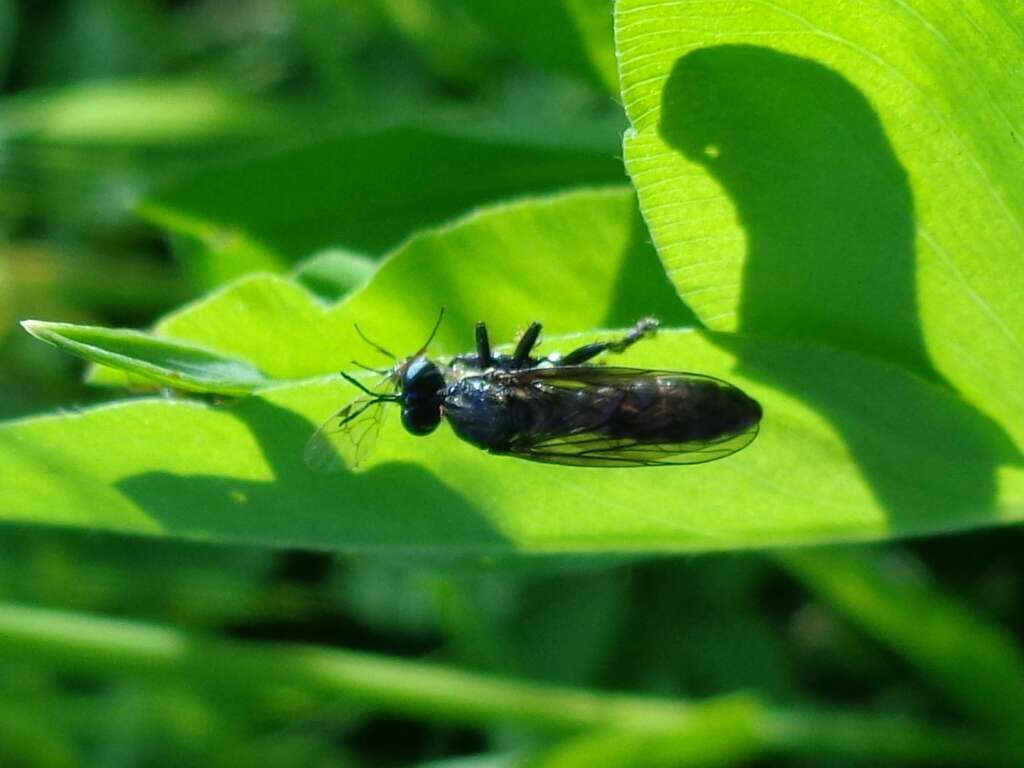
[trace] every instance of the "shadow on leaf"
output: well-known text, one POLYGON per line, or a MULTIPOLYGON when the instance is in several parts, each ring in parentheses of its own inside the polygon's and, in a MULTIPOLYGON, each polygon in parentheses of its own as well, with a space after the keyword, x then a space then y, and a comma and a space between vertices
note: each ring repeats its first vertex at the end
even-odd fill
POLYGON ((700 49, 677 60, 663 92, 660 132, 665 142, 712 175, 730 197, 748 239, 737 328, 748 340, 715 335, 716 342, 738 353, 744 374, 809 401, 837 428, 897 530, 909 531, 948 518, 959 522, 988 520, 995 513, 996 465, 1021 462, 1018 451, 1001 427, 961 400, 931 364, 919 321, 917 308, 914 204, 908 180, 873 109, 859 90, 835 72, 812 61, 754 46, 732 45, 700 49), (891 378, 848 380, 843 377, 842 355, 835 355, 835 370, 812 368, 801 358, 779 359, 761 351, 748 339, 756 336, 795 340, 851 352, 901 368, 930 383, 907 377, 907 386, 890 386, 891 378))
POLYGON ((252 540, 250 530, 257 526, 263 538, 280 546, 322 547, 342 550, 382 547, 392 551, 461 553, 512 550, 512 544, 463 497, 421 467, 398 463, 386 464, 361 474, 341 473, 333 475, 314 474, 303 462, 303 447, 315 427, 295 413, 254 396, 240 401, 231 412, 249 427, 275 477, 268 481, 254 481, 222 476, 184 475, 156 472, 133 476, 118 483, 117 487, 170 532, 187 536, 225 540, 252 540))

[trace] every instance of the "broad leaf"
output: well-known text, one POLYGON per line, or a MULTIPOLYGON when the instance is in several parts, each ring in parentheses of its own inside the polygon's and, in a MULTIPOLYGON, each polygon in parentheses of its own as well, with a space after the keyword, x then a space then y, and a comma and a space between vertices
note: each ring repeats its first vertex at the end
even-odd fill
POLYGON ((297 265, 292 272, 297 281, 322 299, 330 301, 336 301, 355 288, 363 284, 372 276, 375 265, 374 261, 365 256, 337 249, 331 249, 314 255, 297 265))
POLYGON ((371 283, 330 309, 282 277, 251 277, 169 317, 156 329, 159 334, 249 361, 272 378, 292 381, 225 407, 161 400, 112 405, 81 414, 11 423, 0 434, 1 510, 6 518, 272 545, 456 553, 679 551, 758 547, 951 530, 1021 518, 1024 513, 1024 473, 1008 469, 993 474, 1003 444, 988 422, 943 388, 894 366, 814 345, 690 331, 665 331, 622 356, 622 364, 701 371, 727 378, 760 399, 766 414, 761 435, 750 448, 727 460, 692 468, 589 471, 490 456, 455 438, 445 427, 425 439, 407 435, 394 417, 386 424, 374 459, 363 474, 316 475, 302 463, 303 446, 319 422, 355 395, 353 388, 324 373, 346 367, 352 357, 386 365, 354 332, 355 321, 378 342, 405 354, 421 345, 442 304, 450 309, 433 351, 451 354, 471 347, 473 321, 486 318, 498 343, 534 317, 558 333, 581 332, 547 344, 565 350, 596 337, 591 328, 624 324, 652 309, 673 326, 687 321, 668 290, 637 221, 632 194, 619 191, 581 193, 499 207, 415 239, 385 261, 371 283), (789 381, 803 382, 799 396, 789 390, 789 381))
POLYGON ((348 136, 221 167, 209 168, 150 197, 142 213, 198 244, 184 253, 197 275, 211 285, 259 267, 281 269, 312 252, 329 247, 342 247, 376 255, 394 246, 418 228, 439 223, 482 204, 519 194, 549 191, 569 185, 620 182, 623 176, 621 163, 613 156, 614 147, 591 150, 563 148, 535 141, 487 139, 417 128, 396 128, 355 136, 348 136))
POLYGON ((542 66, 586 80, 612 93, 618 93, 618 80, 613 42, 611 3, 606 0, 533 0, 527 3, 507 3, 500 0, 471 0, 461 4, 475 19, 485 25, 488 32, 530 60, 542 66))
MULTIPOLYGON (((543 200, 494 207, 448 227, 416 237, 383 261, 371 283, 333 307, 327 307, 289 279, 265 275, 252 276, 166 317, 154 330, 158 335, 197 343, 227 355, 250 360, 275 379, 299 379, 350 368, 353 357, 376 367, 383 361, 354 331, 355 322, 395 354, 407 354, 422 345, 441 307, 447 307, 447 318, 436 337, 434 350, 455 353, 471 348, 475 320, 487 320, 495 343, 508 342, 533 319, 541 320, 549 332, 563 334, 582 329, 627 325, 649 313, 671 326, 689 325, 694 318, 675 295, 650 247, 631 191, 620 188, 606 191, 586 191, 543 200)), ((95 378, 102 383, 116 383, 107 371, 100 371, 95 378)))
POLYGON ((302 462, 303 447, 318 422, 351 396, 351 389, 331 377, 268 389, 228 409, 184 401, 150 400, 107 406, 72 416, 58 416, 11 423, 0 432, 0 506, 3 518, 274 545, 360 550, 385 548, 438 553, 706 550, 831 541, 953 529, 1019 518, 1024 507, 1024 477, 1019 473, 1001 475, 999 505, 988 495, 986 426, 942 391, 893 369, 837 353, 779 343, 743 342, 741 354, 758 356, 766 366, 804 377, 816 388, 841 390, 850 395, 840 417, 876 455, 886 489, 898 494, 899 506, 890 513, 849 457, 843 438, 811 406, 735 372, 736 358, 696 332, 667 332, 623 360, 630 365, 687 367, 727 377, 761 400, 767 415, 759 440, 736 457, 700 467, 593 471, 530 463, 483 453, 442 430, 424 439, 407 435, 394 418, 387 422, 369 470, 360 474, 314 475, 302 462), (880 403, 864 403, 853 396, 861 385, 881 395, 880 403))
MULTIPOLYGON (((617 40, 625 105, 633 127, 625 140, 625 158, 658 250, 681 294, 709 327, 823 343, 891 361, 956 391, 1019 442, 1024 438, 1024 315, 1020 263, 1024 240, 1024 95, 1019 80, 1020 52, 1024 46, 1024 4, 999 0, 956 7, 919 0, 897 3, 875 0, 841 8, 811 0, 733 3, 725 14, 720 3, 623 0, 617 5, 617 40)), ((776 382, 799 393, 800 381, 776 382)))
POLYGON ((376 366, 382 359, 354 332, 354 322, 381 344, 401 356, 421 346, 442 306, 447 314, 433 345, 437 353, 466 351, 472 346, 474 322, 487 320, 494 343, 511 342, 515 333, 535 319, 543 322, 548 333, 563 334, 592 328, 624 326, 649 313, 671 326, 689 325, 693 317, 673 292, 650 246, 631 191, 621 188, 604 191, 584 191, 546 199, 496 206, 440 229, 417 236, 383 261, 370 283, 329 309, 289 280, 262 275, 246 279, 164 319, 155 329, 158 334, 199 343, 226 354, 248 359, 277 379, 297 379, 349 368, 353 357, 376 366))

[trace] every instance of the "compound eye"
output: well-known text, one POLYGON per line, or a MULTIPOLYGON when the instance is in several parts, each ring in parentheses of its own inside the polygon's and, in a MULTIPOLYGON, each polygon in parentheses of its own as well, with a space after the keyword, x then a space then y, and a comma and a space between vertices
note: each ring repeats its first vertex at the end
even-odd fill
POLYGON ((435 364, 425 358, 419 358, 411 362, 406 369, 402 381, 402 388, 407 390, 416 386, 419 382, 440 374, 435 364))
POLYGON ((417 358, 410 363, 403 377, 401 398, 403 403, 402 416, 403 425, 408 432, 415 435, 426 435, 435 430, 441 419, 441 406, 445 381, 439 368, 432 362, 425 358, 417 358))
POLYGON ((402 420, 403 426, 409 433, 420 436, 429 434, 436 429, 441 419, 440 407, 423 407, 428 404, 418 404, 414 406, 407 406, 402 409, 402 420))

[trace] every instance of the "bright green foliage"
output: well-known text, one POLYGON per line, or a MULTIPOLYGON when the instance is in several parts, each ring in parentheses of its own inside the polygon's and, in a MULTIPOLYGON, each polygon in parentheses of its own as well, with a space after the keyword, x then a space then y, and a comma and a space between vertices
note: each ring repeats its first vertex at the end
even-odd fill
MULTIPOLYGON (((1015 441, 1024 438, 1024 310, 1017 279, 1024 242, 1024 137, 1024 93, 1018 81, 1024 7, 1018 2, 970 2, 955 9, 937 2, 896 3, 872 1, 845 8, 807 0, 775 4, 737 2, 723 15, 718 4, 624 1, 617 6, 617 37, 625 105, 633 127, 625 141, 625 158, 659 254, 687 302, 710 328, 815 342, 890 361, 953 390, 1015 441)), ((798 379, 780 383, 828 411, 833 397, 806 392, 798 379)), ((1020 464, 1020 455, 1005 437, 992 444, 999 462, 1020 464)), ((869 409, 875 393, 864 391, 864 406, 869 409)))
POLYGON ((764 715, 758 702, 742 697, 707 703, 702 710, 684 718, 673 728, 651 729, 647 732, 601 729, 566 740, 545 753, 533 764, 535 768, 684 768, 688 766, 713 766, 742 764, 766 747, 763 726, 764 715))
MULTIPOLYGON (((1021 475, 1005 473, 995 486, 992 427, 943 389, 893 366, 819 346, 672 330, 633 349, 623 362, 640 366, 697 370, 727 377, 759 398, 767 414, 762 436, 741 456, 694 470, 625 470, 593 472, 492 457, 456 439, 444 429, 426 439, 409 436, 391 418, 367 473, 317 476, 302 464, 303 445, 317 425, 355 393, 328 373, 348 366, 353 357, 381 365, 380 356, 356 336, 354 321, 378 342, 403 354, 418 348, 448 296, 466 297, 450 309, 433 346, 440 355, 470 348, 473 320, 487 318, 496 341, 509 339, 526 318, 540 317, 556 335, 578 328, 623 327, 645 309, 656 309, 671 327, 687 317, 670 293, 643 238, 628 191, 582 193, 499 207, 413 240, 384 262, 370 284, 328 309, 285 277, 251 277, 163 320, 156 333, 246 361, 281 384, 229 408, 183 402, 151 401, 106 407, 90 414, 11 425, 3 437, 17 447, 14 470, 1 473, 14 486, 4 512, 13 519, 90 523, 122 530, 159 531, 212 539, 350 549, 386 547, 442 553, 560 551, 703 550, 870 537, 962 528, 1016 518, 1024 492, 1021 475), (795 380, 830 404, 825 414, 783 384, 795 380), (67 462, 80 468, 64 482, 47 469, 67 462), (872 460, 861 468, 850 462, 850 443, 872 460), (875 394, 869 410, 857 398, 864 389, 875 394), (80 503, 82 493, 104 499, 104 504, 80 503), (776 381, 755 374, 770 370, 776 381)), ((563 350, 591 335, 560 339, 563 350)))
MULTIPOLYGON (((617 12, 626 109, 635 127, 626 140, 627 160, 663 261, 678 289, 707 326, 739 334, 669 332, 692 321, 661 274, 628 190, 593 191, 489 208, 444 228, 419 233, 384 260, 370 282, 331 308, 285 277, 251 276, 163 319, 152 337, 65 326, 36 326, 48 339, 92 360, 183 389, 235 394, 280 382, 233 407, 149 401, 110 407, 80 417, 14 424, 6 438, 22 447, 17 471, 3 474, 19 487, 7 516, 64 522, 96 515, 117 530, 163 530, 201 537, 346 549, 385 546, 454 552, 732 548, 955 530, 1022 517, 1024 476, 1014 438, 1022 426, 1014 401, 1022 360, 1015 343, 1023 316, 1011 298, 1015 181, 976 135, 995 126, 965 116, 935 127, 936 142, 974 142, 972 151, 927 175, 933 145, 914 140, 935 118, 934 102, 959 87, 969 54, 980 50, 968 29, 956 60, 900 58, 861 84, 871 28, 860 15, 835 33, 863 44, 839 47, 823 30, 842 20, 745 6, 725 19, 680 14, 677 4, 625 4, 617 12), (657 483, 642 483, 637 472, 571 470, 490 457, 441 432, 426 441, 403 434, 393 419, 365 476, 312 477, 299 458, 307 435, 354 393, 326 375, 359 361, 384 365, 353 330, 354 323, 399 355, 418 349, 441 306, 448 311, 431 353, 452 354, 470 348, 473 321, 486 318, 495 341, 509 341, 531 318, 541 319, 551 337, 624 326, 650 312, 664 320, 662 338, 636 347, 624 362, 722 375, 754 394, 766 409, 763 436, 741 457, 696 471, 660 470, 657 483), (60 484, 46 467, 103 460, 84 474, 109 502, 95 512, 60 484), (955 249, 956 226, 983 218, 1007 231, 996 243, 976 238, 955 249), (781 42, 776 50, 753 44, 743 35, 767 31, 781 42), (713 24, 716 44, 690 51, 706 31, 713 24), (921 60, 948 77, 925 81, 921 60), (959 196, 943 198, 954 177, 957 173, 959 196), (136 433, 138 418, 159 427, 136 433), (412 508, 392 493, 419 500, 412 508)), ((607 178, 614 163, 588 152, 401 128, 343 139, 203 173, 152 199, 148 211, 180 232, 199 236, 217 269, 252 267, 252 253, 272 266, 331 241, 375 250, 424 224, 483 199, 559 183, 607 178), (245 199, 222 192, 231 187, 253 190, 245 199)), ((923 46, 942 31, 920 16, 905 31, 923 46)), ((991 20, 997 57, 1013 31, 991 20)), ((97 381, 125 381, 103 369, 97 381)))
POLYGON ((133 375, 140 377, 142 386, 155 382, 186 391, 240 396, 274 383, 245 361, 228 358, 195 345, 164 339, 141 332, 29 320, 22 323, 23 327, 35 337, 95 363, 114 367, 128 374, 129 386, 133 375))
POLYGON ((298 282, 324 300, 336 301, 368 280, 372 276, 376 263, 368 257, 338 249, 329 249, 313 256, 297 265, 293 273, 298 282))
POLYGON ((549 191, 565 186, 621 182, 624 171, 609 149, 566 148, 539 141, 491 138, 416 128, 396 128, 328 140, 224 167, 212 167, 150 196, 142 210, 151 220, 189 238, 191 247, 183 251, 197 277, 211 285, 255 269, 281 268, 321 248, 341 246, 368 253, 381 253, 424 226, 434 226, 475 206, 516 195, 549 191))
POLYGON ((521 53, 525 58, 542 66, 587 80, 614 94, 618 94, 618 78, 612 32, 612 18, 609 0, 532 0, 528 2, 507 3, 500 0, 467 0, 462 6, 493 35, 521 53))
POLYGON ((54 413, 0 424, 0 762, 24 765, 502 768, 717 765, 1021 765, 1024 663, 1012 633, 1024 591, 1018 556, 1024 511, 1020 254, 1024 240, 1023 6, 1011 0, 818 2, 627 0, 485 0, 306 0, 246 3, 107 0, 38 4, 0 1, 0 413, 54 413), (662 319, 662 332, 607 362, 710 373, 740 385, 765 406, 761 436, 738 456, 699 467, 609 471, 558 467, 485 454, 441 429, 422 439, 404 432, 392 405, 375 453, 359 473, 316 474, 303 463, 303 447, 318 425, 359 393, 338 372, 387 386, 353 364, 392 366, 352 326, 401 357, 420 348, 443 306, 447 314, 429 353, 439 358, 471 349, 473 322, 487 320, 495 344, 510 344, 531 319, 545 323, 545 352, 614 336, 646 313, 662 319), (809 550, 786 546, 980 530, 892 547, 809 550), (83 387, 65 350, 92 362, 83 387), (715 550, 724 556, 652 557, 715 550))
POLYGON ((161 320, 154 329, 159 334, 203 344, 221 352, 246 358, 277 379, 301 379, 349 368, 353 357, 374 365, 382 363, 378 355, 357 336, 353 324, 397 354, 408 354, 422 345, 442 306, 447 315, 431 349, 438 354, 453 354, 471 348, 474 321, 487 319, 495 343, 507 342, 534 317, 543 321, 549 334, 564 334, 583 329, 629 325, 645 311, 661 316, 670 327, 688 325, 693 319, 672 290, 648 242, 631 191, 620 187, 602 191, 583 191, 556 197, 497 206, 469 216, 452 225, 418 235, 384 260, 368 285, 330 308, 287 279, 264 276, 249 277, 161 320))
MULTIPOLYGON (((269 544, 354 549, 385 546, 443 553, 574 550, 610 551, 735 548, 953 529, 998 521, 975 501, 984 488, 972 484, 985 470, 984 458, 963 459, 960 441, 945 440, 942 429, 917 429, 921 418, 983 445, 985 424, 961 414, 953 398, 899 372, 847 357, 778 344, 757 349, 772 364, 801 374, 821 387, 841 387, 853 377, 880 392, 894 392, 918 403, 914 412, 883 409, 864 422, 854 409, 844 415, 848 427, 876 452, 893 508, 889 514, 849 459, 843 441, 821 416, 796 400, 732 373, 729 377, 756 395, 772 413, 771 426, 740 459, 709 465, 697 474, 660 470, 641 495, 633 485, 636 469, 586 473, 586 485, 566 480, 565 469, 491 457, 457 440, 444 430, 423 440, 406 435, 394 419, 387 424, 369 471, 359 475, 314 476, 302 463, 302 446, 317 424, 352 395, 334 378, 283 386, 229 408, 170 401, 147 401, 107 407, 73 417, 57 417, 12 424, 4 430, 4 513, 10 519, 86 525, 269 544), (942 469, 934 478, 899 470, 916 460, 942 469), (773 469, 780 462, 791 468, 782 482, 773 469), (53 474, 53 466, 76 466, 74 473, 53 474)), ((701 370, 728 375, 736 360, 694 333, 666 333, 647 351, 630 355, 626 362, 649 367, 684 359, 701 370)), ((1020 481, 1008 476, 1005 485, 1011 502, 1021 498, 1020 481)), ((1009 502, 1003 519, 1013 519, 1014 504, 1009 502)))

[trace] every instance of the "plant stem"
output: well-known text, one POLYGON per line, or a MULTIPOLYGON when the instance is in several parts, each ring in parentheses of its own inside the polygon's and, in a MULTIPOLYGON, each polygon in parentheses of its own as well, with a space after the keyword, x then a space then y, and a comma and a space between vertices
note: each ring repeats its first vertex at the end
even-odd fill
MULTIPOLYGON (((655 735, 678 732, 722 708, 722 699, 701 703, 600 692, 534 683, 459 670, 447 666, 324 647, 245 642, 196 637, 176 628, 33 607, 0 604, 0 651, 49 662, 60 668, 109 675, 193 676, 245 691, 281 686, 313 691, 328 697, 339 697, 394 713, 478 725, 517 721, 556 734, 602 729, 655 735)), ((1024 765, 1024 750, 977 735, 940 729, 892 717, 771 709, 749 697, 743 697, 749 720, 743 739, 753 733, 760 751, 804 755, 838 755, 873 762, 940 765, 1024 765)))

